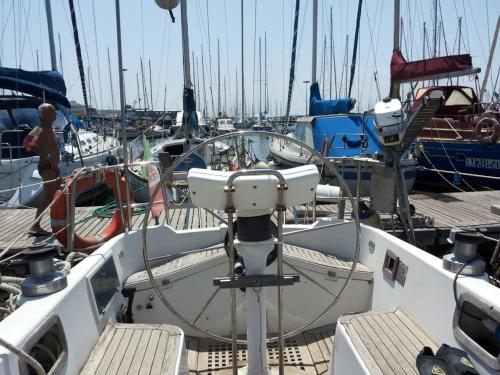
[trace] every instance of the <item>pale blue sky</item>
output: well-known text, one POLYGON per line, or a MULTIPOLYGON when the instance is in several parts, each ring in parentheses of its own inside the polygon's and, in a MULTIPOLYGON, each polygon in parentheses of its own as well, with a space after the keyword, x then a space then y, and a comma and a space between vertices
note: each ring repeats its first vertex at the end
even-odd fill
MULTIPOLYGON (((121 0, 123 50, 127 97, 127 104, 133 105, 137 98, 136 73, 140 73, 140 57, 144 58, 148 96, 150 91, 148 63, 151 59, 154 109, 163 109, 165 84, 167 88, 166 109, 179 109, 182 105, 182 73, 180 19, 180 7, 174 10, 176 23, 172 24, 167 13, 158 7, 153 0, 121 0)), ((238 69, 238 85, 241 85, 240 36, 240 0, 188 0, 189 37, 191 50, 197 58, 200 92, 198 107, 204 107, 202 77, 202 44, 205 72, 205 83, 209 113, 211 113, 210 80, 211 76, 214 105, 217 110, 217 38, 220 38, 222 104, 229 112, 235 108, 235 70, 238 69), (210 33, 210 63, 208 29, 210 33), (224 96, 224 77, 227 90, 224 96)), ((269 94, 271 114, 284 109, 287 95, 293 20, 294 0, 244 0, 245 34, 245 94, 250 111, 254 99, 254 112, 258 111, 259 95, 258 72, 258 37, 262 36, 262 59, 264 59, 264 33, 267 32, 267 55, 269 94)), ((115 11, 113 0, 74 0, 76 9, 86 75, 90 66, 91 77, 92 103, 101 108, 110 108, 112 104, 107 55, 109 46, 116 108, 118 104, 118 92, 115 11)), ((378 98, 373 76, 377 72, 382 97, 388 93, 389 71, 393 33, 393 0, 364 0, 361 19, 360 50, 352 97, 358 98, 359 110, 370 109, 378 98)), ((39 50, 39 69, 50 69, 50 62, 44 0, 0 0, 0 18, 2 29, 0 44, 1 64, 12 68, 17 65, 27 70, 36 69, 36 50, 39 50)), ((474 65, 485 70, 491 41, 500 8, 500 0, 439 0, 449 54, 456 52, 458 45, 456 41, 459 16, 464 16, 462 49, 471 53, 474 65)), ((318 47, 318 77, 321 89, 325 85, 325 95, 329 98, 329 9, 333 5, 333 34, 338 82, 341 76, 345 55, 346 34, 349 34, 349 65, 351 60, 357 4, 356 0, 319 0, 318 47), (325 33, 327 38, 326 78, 322 73, 323 46, 325 33)), ((63 69, 70 100, 82 101, 82 96, 67 0, 51 0, 58 59, 59 61, 58 33, 61 38, 63 69)), ((422 54, 423 21, 427 23, 428 43, 432 46, 432 0, 401 0, 401 12, 404 26, 402 48, 404 54, 411 53, 413 59, 420 59, 422 54)), ((311 79, 311 46, 312 0, 301 0, 299 28, 296 81, 292 104, 292 113, 305 113, 305 85, 301 82, 311 79)), ((500 45, 494 56, 491 79, 495 81, 500 63, 500 45)), ((474 85, 474 81, 465 76, 460 83, 474 85)), ((445 54, 444 39, 441 37, 441 54, 445 54)))

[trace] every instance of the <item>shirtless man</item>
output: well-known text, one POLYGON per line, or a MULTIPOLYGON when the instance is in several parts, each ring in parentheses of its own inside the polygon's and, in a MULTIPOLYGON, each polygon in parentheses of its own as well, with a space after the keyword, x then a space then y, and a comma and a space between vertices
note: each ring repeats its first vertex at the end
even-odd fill
POLYGON ((52 202, 54 195, 58 188, 59 184, 58 177, 60 177, 58 165, 60 161, 60 157, 58 143, 56 136, 52 128, 52 125, 56 118, 56 110, 51 104, 43 103, 38 108, 38 113, 40 120, 40 130, 34 138, 31 144, 31 150, 39 156, 38 170, 43 182, 43 193, 42 200, 37 209, 35 221, 32 226, 30 232, 31 235, 40 236, 51 234, 41 228, 40 223, 42 213, 48 206, 52 202))

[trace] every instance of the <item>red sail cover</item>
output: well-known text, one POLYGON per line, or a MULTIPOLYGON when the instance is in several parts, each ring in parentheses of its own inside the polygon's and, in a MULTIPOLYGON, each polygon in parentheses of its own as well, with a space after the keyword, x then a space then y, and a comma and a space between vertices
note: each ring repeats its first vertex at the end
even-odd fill
POLYGON ((470 54, 465 54, 433 58, 411 62, 407 62, 399 50, 394 50, 391 60, 391 82, 406 81, 418 81, 420 78, 434 75, 443 74, 470 69, 472 69, 472 60, 470 54))

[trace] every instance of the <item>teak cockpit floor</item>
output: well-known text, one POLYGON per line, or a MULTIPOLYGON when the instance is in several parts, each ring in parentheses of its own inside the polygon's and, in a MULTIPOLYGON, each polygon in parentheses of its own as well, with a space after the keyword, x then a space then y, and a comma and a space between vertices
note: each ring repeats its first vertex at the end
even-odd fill
MULTIPOLYGON (((328 326, 306 332, 285 340, 285 351, 284 355, 285 365, 285 374, 315 375, 328 373, 333 345, 334 333, 334 326, 328 326)), ((192 337, 186 337, 186 343, 188 351, 188 360, 189 374, 218 375, 232 375, 232 364, 231 345, 208 339, 203 339, 192 337)), ((277 344, 269 344, 268 349, 268 363, 272 368, 278 369, 278 351, 277 344)), ((247 351, 243 346, 238 349, 238 367, 247 366, 247 351)))
POLYGON ((176 374, 179 366, 177 355, 180 350, 180 346, 184 345, 182 331, 177 327, 165 324, 118 324, 108 323, 81 371, 79 375, 91 375, 154 374, 176 374))

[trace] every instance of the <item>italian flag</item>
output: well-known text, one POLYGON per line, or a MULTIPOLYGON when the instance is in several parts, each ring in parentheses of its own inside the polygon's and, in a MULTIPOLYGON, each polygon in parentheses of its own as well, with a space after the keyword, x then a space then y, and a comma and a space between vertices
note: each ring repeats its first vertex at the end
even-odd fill
MULTIPOLYGON (((147 179, 148 183, 149 192, 150 198, 152 195, 156 187, 160 181, 160 174, 158 168, 155 164, 149 164, 142 167, 141 174, 143 178, 147 179)), ((163 194, 161 187, 158 192, 154 198, 154 202, 151 208, 152 216, 158 218, 163 210, 165 209, 164 205, 163 194)), ((154 160, 150 145, 147 139, 143 133, 143 143, 144 153, 143 160, 146 161, 151 162, 154 160)))

